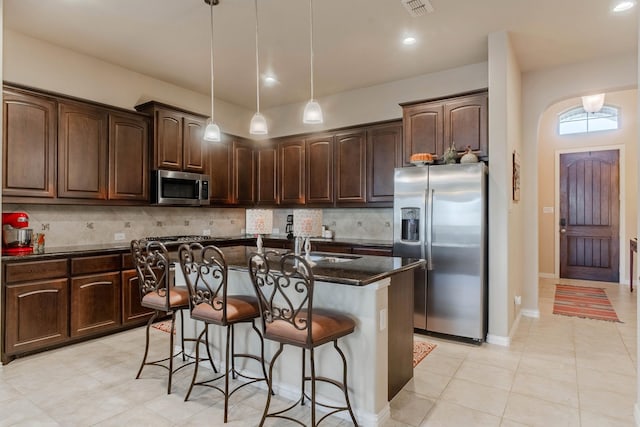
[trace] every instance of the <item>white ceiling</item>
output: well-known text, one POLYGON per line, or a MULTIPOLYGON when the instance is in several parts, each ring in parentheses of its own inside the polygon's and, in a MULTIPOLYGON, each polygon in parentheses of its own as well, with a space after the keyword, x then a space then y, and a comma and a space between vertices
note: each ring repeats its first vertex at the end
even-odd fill
MULTIPOLYGON (((331 94, 487 60, 487 34, 502 30, 511 31, 513 44, 523 72, 596 58, 635 52, 638 38, 636 10, 616 15, 610 12, 612 1, 606 0, 432 0, 435 12, 414 18, 407 13, 399 0, 315 0, 314 9, 316 98, 331 94), (404 33, 414 33, 418 39, 417 45, 407 47, 400 44, 404 33)), ((209 6, 202 0, 4 0, 4 24, 6 28, 65 47, 204 94, 209 94, 209 6)), ((260 71, 276 73, 279 83, 261 89, 261 108, 308 100, 309 96, 309 6, 306 0, 260 0, 260 71)), ((254 110, 255 106, 255 38, 254 4, 252 0, 222 0, 215 8, 215 93, 217 98, 254 110)))

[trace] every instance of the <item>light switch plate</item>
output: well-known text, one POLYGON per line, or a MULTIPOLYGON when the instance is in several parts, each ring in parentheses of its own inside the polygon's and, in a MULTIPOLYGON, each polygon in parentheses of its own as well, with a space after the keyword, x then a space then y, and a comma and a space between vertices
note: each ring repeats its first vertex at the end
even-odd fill
POLYGON ((117 241, 121 241, 125 240, 125 233, 114 233, 114 240, 117 241))

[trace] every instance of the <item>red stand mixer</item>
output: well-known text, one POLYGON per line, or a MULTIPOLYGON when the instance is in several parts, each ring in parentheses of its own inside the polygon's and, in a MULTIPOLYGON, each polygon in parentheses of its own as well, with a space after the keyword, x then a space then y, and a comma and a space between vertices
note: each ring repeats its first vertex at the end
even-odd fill
POLYGON ((29 216, 24 212, 15 212, 11 213, 2 213, 2 254, 7 255, 15 255, 33 253, 32 241, 33 230, 29 228, 29 216))

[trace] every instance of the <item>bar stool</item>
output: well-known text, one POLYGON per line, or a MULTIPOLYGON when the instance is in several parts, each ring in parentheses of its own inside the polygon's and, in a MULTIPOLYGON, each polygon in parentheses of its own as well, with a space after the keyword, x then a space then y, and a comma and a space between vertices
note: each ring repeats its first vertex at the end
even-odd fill
POLYGON ((195 338, 184 338, 184 318, 183 311, 189 308, 187 287, 174 285, 174 272, 166 247, 159 241, 131 240, 131 251, 138 276, 141 305, 154 310, 154 314, 146 324, 146 335, 144 356, 136 377, 139 378, 145 366, 150 365, 163 367, 169 371, 167 393, 171 395, 172 375, 179 370, 193 363, 193 360, 174 369, 173 363, 175 357, 182 356, 182 360, 186 363, 185 342, 195 341, 195 338), (164 312, 171 316, 171 329, 169 333, 169 356, 165 358, 147 362, 150 340, 150 327, 164 312), (180 312, 181 322, 181 350, 174 354, 174 333, 176 311, 180 312))
MULTIPOLYGON (((178 254, 182 271, 188 287, 190 314, 192 319, 204 322, 204 328, 198 339, 199 343, 203 342, 204 335, 208 353, 209 347, 206 341, 210 324, 226 327, 225 367, 222 374, 207 380, 197 381, 198 363, 195 367, 191 384, 184 400, 187 401, 195 384, 219 390, 224 396, 224 422, 227 423, 229 398, 242 387, 260 381, 267 381, 266 368, 264 364, 264 341, 259 329, 255 326, 255 319, 259 317, 258 299, 252 295, 233 295, 228 293, 228 268, 224 255, 220 249, 212 245, 204 247, 200 243, 182 244, 178 250, 178 254), (252 354, 235 352, 235 325, 240 323, 250 323, 260 340, 261 357, 252 354), (236 358, 252 359, 259 362, 264 377, 252 377, 236 370, 235 363, 236 358), (247 380, 229 392, 229 374, 235 379, 239 376, 247 380), (224 388, 212 383, 224 377, 224 388)), ((199 344, 196 348, 196 358, 199 358, 199 344)))
POLYGON ((312 427, 316 426, 329 416, 340 411, 348 411, 353 424, 357 426, 357 422, 350 404, 347 383, 347 363, 343 352, 338 346, 338 339, 352 333, 355 328, 355 321, 349 317, 331 310, 313 308, 314 277, 310 266, 304 258, 290 253, 280 257, 276 252, 267 252, 266 254, 252 253, 249 259, 249 272, 258 298, 263 325, 263 338, 280 343, 269 367, 269 393, 260 426, 264 424, 266 417, 272 417, 286 419, 304 426, 300 421, 284 415, 298 404, 304 405, 306 398, 311 400, 311 415, 312 427), (282 352, 285 344, 302 348, 302 378, 300 398, 290 406, 277 412, 269 413, 273 382, 273 366, 282 352), (316 375, 314 352, 315 348, 333 341, 333 346, 341 358, 343 366, 342 382, 329 378, 316 375), (328 383, 338 387, 344 394, 345 406, 335 406, 316 402, 316 381, 328 383), (316 405, 327 408, 331 411, 325 415, 316 423, 316 405), (308 349, 311 376, 305 374, 305 354, 308 349), (311 396, 305 393, 305 381, 311 381, 311 396))

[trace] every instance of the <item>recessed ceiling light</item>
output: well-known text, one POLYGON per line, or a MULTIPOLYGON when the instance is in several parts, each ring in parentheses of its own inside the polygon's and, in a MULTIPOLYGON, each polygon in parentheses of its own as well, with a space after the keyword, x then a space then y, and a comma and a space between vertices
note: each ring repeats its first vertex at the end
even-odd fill
POLYGON ((628 0, 624 0, 616 3, 612 10, 614 11, 612 12, 621 12, 626 11, 634 7, 636 3, 636 1, 628 0))
POLYGON ((404 45, 412 45, 416 43, 417 41, 417 39, 415 37, 411 36, 407 36, 402 41, 404 45))
POLYGON ((278 81, 277 78, 273 75, 264 75, 263 78, 263 83, 264 81, 265 85, 270 86, 274 85, 279 82, 278 81))

